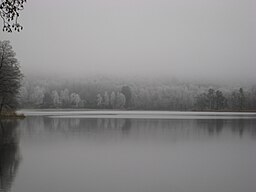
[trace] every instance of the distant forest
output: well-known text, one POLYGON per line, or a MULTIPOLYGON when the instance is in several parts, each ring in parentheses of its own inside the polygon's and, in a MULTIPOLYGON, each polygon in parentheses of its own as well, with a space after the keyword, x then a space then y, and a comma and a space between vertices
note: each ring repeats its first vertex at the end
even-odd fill
POLYGON ((72 108, 99 109, 145 110, 154 110, 205 111, 256 111, 256 86, 244 87, 237 86, 233 87, 199 83, 191 83, 174 80, 138 80, 134 79, 126 80, 118 78, 106 78, 74 80, 62 80, 30 78, 24 78, 19 97, 20 108, 72 108))

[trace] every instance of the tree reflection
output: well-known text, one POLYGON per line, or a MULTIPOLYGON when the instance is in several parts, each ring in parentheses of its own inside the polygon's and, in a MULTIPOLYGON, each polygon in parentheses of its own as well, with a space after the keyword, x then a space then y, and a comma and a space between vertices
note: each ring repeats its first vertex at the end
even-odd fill
POLYGON ((104 118, 95 119, 97 120, 97 128, 100 130, 104 130, 109 131, 107 130, 117 131, 121 131, 123 135, 124 134, 128 134, 130 130, 132 125, 131 120, 131 119, 114 118, 110 119, 104 118))
POLYGON ((23 131, 26 131, 26 135, 38 136, 38 140, 43 138, 46 139, 60 133, 66 136, 72 136, 77 135, 85 137, 101 137, 105 139, 121 137, 119 136, 132 137, 138 139, 145 136, 154 138, 159 137, 163 137, 170 140, 186 139, 189 137, 206 137, 219 136, 230 132, 236 135, 244 136, 244 135, 255 138, 256 136, 256 128, 255 130, 256 119, 182 119, 137 119, 115 118, 58 118, 36 117, 28 117, 20 123, 23 131))
POLYGON ((225 120, 221 119, 198 119, 197 122, 197 126, 201 129, 205 130, 211 135, 215 135, 213 134, 219 135, 221 132, 223 128, 226 123, 225 120))
POLYGON ((17 121, 13 120, 0 120, 0 191, 6 192, 10 191, 13 182, 17 172, 21 158, 19 151, 18 140, 17 125, 17 121))
POLYGON ((232 131, 233 134, 238 135, 241 137, 246 133, 247 134, 253 137, 255 137, 256 135, 256 131, 255 127, 256 119, 244 119, 240 118, 242 119, 203 119, 197 120, 197 125, 201 130, 205 130, 211 135, 217 134, 217 135, 221 133, 222 130, 228 131, 232 131))
POLYGON ((238 133, 241 138, 244 134, 248 133, 252 136, 255 137, 256 135, 256 128, 255 130, 256 119, 235 119, 237 120, 230 121, 231 129, 234 134, 237 134, 238 133))

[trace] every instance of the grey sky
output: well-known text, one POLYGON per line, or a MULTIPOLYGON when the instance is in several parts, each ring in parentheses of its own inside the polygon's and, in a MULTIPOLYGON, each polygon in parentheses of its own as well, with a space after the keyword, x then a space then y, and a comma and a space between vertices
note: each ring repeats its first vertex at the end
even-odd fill
POLYGON ((104 74, 167 75, 179 77, 198 77, 216 79, 227 79, 256 80, 256 0, 250 0, 76 0, 72 1, 62 0, 29 0, 22 14, 20 20, 24 28, 23 32, 8 34, 0 32, 1 40, 10 39, 25 73, 44 73, 82 76, 82 75, 103 73, 104 74))

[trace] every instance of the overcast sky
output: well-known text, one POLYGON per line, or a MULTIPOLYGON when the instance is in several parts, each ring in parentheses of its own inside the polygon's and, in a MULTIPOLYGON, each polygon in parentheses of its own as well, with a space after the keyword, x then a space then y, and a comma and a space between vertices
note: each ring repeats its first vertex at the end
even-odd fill
POLYGON ((178 78, 189 78, 198 77, 216 79, 256 80, 256 0, 250 0, 72 0, 29 0, 19 20, 25 28, 22 32, 9 34, 0 32, 1 40, 10 39, 25 74, 38 73, 77 76, 81 76, 89 74, 123 74, 143 75, 174 76, 178 78))

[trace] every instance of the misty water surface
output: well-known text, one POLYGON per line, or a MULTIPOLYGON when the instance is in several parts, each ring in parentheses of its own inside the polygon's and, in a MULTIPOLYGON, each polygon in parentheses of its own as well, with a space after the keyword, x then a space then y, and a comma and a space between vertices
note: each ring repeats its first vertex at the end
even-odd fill
POLYGON ((256 192, 256 175, 256 118, 221 118, 217 116, 209 118, 185 117, 176 119, 146 118, 85 118, 81 117, 31 116, 21 121, 1 121, 0 141, 0 191, 7 192, 84 192, 179 192, 256 192))

